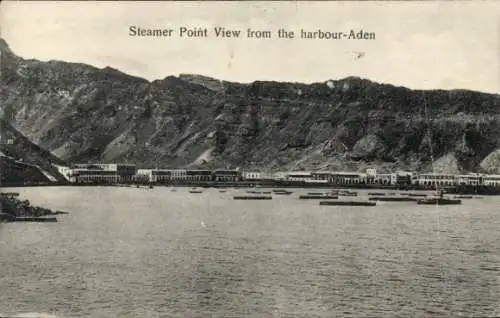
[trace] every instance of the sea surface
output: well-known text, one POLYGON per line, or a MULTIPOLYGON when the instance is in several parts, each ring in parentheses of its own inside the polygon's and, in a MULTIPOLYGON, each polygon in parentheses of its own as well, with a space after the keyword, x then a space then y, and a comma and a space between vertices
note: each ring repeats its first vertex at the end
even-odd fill
POLYGON ((21 197, 35 205, 71 212, 58 217, 59 223, 4 223, 0 225, 0 315, 23 317, 363 317, 441 317, 461 316, 488 317, 500 316, 500 196, 465 200, 461 206, 420 206, 410 202, 383 202, 375 207, 349 207, 319 206, 316 200, 298 200, 297 196, 314 190, 294 189, 292 196, 276 196, 271 201, 239 201, 231 199, 234 194, 244 194, 245 190, 230 189, 225 194, 210 188, 199 194, 189 194, 187 188, 179 188, 174 192, 168 187, 144 188, 96 187, 39 187, 1 190, 19 192, 21 197))

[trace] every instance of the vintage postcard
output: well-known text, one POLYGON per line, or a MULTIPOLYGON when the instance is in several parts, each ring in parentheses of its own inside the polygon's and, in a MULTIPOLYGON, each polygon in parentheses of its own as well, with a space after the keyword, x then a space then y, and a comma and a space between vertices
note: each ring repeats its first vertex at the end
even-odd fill
POLYGON ((498 317, 500 313, 500 1, 210 1, 3 1, 0 5, 0 317, 437 317, 498 317))

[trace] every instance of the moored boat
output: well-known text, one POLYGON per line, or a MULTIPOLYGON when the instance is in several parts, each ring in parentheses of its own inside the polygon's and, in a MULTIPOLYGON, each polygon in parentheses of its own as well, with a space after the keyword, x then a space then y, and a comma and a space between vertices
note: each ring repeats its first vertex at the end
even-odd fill
POLYGON ((400 195, 405 195, 411 197, 426 197, 427 195, 428 194, 420 193, 408 193, 406 194, 402 194, 400 195))
POLYGON ((429 197, 418 200, 417 203, 421 205, 460 205, 462 200, 456 199, 445 198, 443 195, 445 193, 441 190, 442 191, 439 191, 437 195, 433 197, 429 197))
POLYGON ((357 192, 347 191, 339 191, 339 195, 342 196, 357 196, 358 194, 357 192))
POLYGON ((301 200, 308 199, 338 199, 338 196, 334 195, 328 195, 325 194, 321 195, 303 195, 299 196, 300 201, 301 200))
POLYGON ((272 196, 234 196, 233 199, 236 200, 271 200, 272 198, 272 196))
POLYGON ((321 201, 320 200, 319 205, 338 206, 376 206, 376 201, 340 201, 335 200, 331 201, 321 201))
POLYGON ((274 194, 277 195, 289 195, 293 193, 292 191, 274 191, 274 194))
POLYGON ((414 202, 418 200, 417 198, 413 197, 406 197, 400 196, 402 197, 370 197, 369 200, 371 201, 375 201, 394 202, 414 202))
POLYGON ((418 200, 417 203, 421 205, 459 205, 461 204, 461 200, 455 199, 441 198, 438 197, 434 198, 426 198, 418 200))
POLYGON ((249 190, 251 191, 247 191, 247 193, 254 194, 271 194, 271 191, 255 191, 249 190))
POLYGON ((274 189, 271 191, 275 193, 280 192, 286 192, 289 190, 281 189, 274 189))

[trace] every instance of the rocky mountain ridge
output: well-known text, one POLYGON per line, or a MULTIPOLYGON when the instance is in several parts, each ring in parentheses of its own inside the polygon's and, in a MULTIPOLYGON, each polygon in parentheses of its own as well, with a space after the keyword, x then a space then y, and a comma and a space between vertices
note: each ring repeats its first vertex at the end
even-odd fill
POLYGON ((381 170, 407 169, 425 171, 457 172, 462 171, 500 173, 500 95, 463 90, 414 90, 352 77, 311 84, 258 81, 248 84, 234 83, 192 74, 183 74, 150 82, 110 68, 99 69, 88 65, 56 61, 42 62, 18 57, 2 42, 0 97, 1 112, 5 120, 34 142, 62 159, 71 162, 133 162, 142 167, 168 167, 241 168, 267 170, 333 169, 358 170, 376 166, 381 170))
POLYGON ((32 143, 31 141, 16 130, 8 123, 0 118, 0 185, 4 186, 8 185, 28 183, 46 183, 65 180, 58 170, 56 165, 65 165, 66 163, 49 152, 32 143))

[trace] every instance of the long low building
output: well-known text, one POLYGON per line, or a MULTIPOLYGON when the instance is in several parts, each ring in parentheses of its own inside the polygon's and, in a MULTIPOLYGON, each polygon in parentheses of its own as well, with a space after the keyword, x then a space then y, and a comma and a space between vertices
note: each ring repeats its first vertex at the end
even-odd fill
POLYGON ((183 169, 138 169, 132 164, 79 164, 69 167, 59 167, 59 171, 72 183, 107 183, 111 184, 132 182, 153 183, 179 183, 186 182, 190 183, 203 182, 234 182, 245 181, 253 182, 267 180, 272 180, 291 183, 304 184, 327 184, 336 186, 367 185, 396 186, 416 186, 424 188, 470 186, 477 186, 500 187, 500 175, 470 174, 464 174, 414 173, 402 171, 391 173, 379 173, 374 169, 368 169, 364 172, 324 171, 302 171, 280 172, 269 174, 256 171, 242 171, 238 169, 197 170, 183 169))
POLYGON ((485 186, 489 186, 500 187, 500 175, 485 175, 483 179, 483 183, 485 186))
POLYGON ((135 165, 129 164, 78 164, 64 170, 69 181, 75 183, 103 183, 110 184, 131 182, 135 180, 137 170, 135 165))
POLYGON ((242 179, 240 170, 199 170, 177 169, 139 169, 135 178, 139 182, 164 183, 173 182, 173 183, 180 182, 237 182, 242 179))

